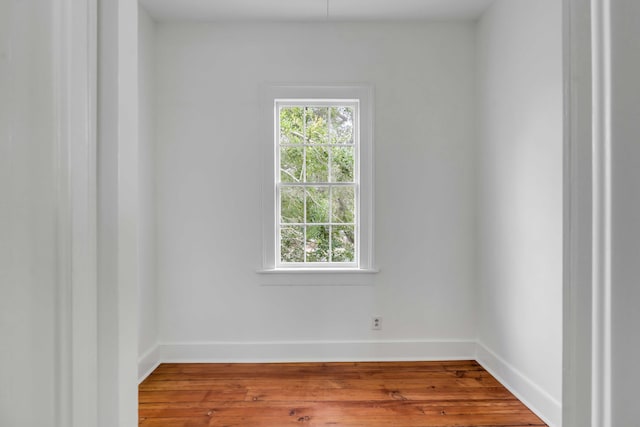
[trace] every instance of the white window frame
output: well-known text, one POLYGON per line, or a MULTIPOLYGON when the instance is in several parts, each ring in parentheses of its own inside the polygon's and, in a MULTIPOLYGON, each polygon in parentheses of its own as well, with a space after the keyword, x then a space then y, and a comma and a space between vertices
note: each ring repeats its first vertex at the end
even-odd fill
POLYGON ((265 88, 263 96, 263 124, 260 128, 264 130, 264 165, 262 189, 263 199, 263 259, 261 272, 266 273, 274 272, 279 273, 331 272, 348 273, 356 272, 369 273, 376 272, 374 265, 373 233, 373 92, 370 85, 330 85, 270 85, 265 88), (277 102, 304 102, 311 100, 316 103, 358 102, 358 129, 354 129, 354 138, 358 138, 356 146, 357 199, 356 212, 356 259, 354 263, 310 263, 300 264, 280 263, 278 257, 278 221, 277 184, 279 180, 279 147, 278 140, 279 134, 277 102))
MULTIPOLYGON (((276 146, 274 169, 276 215, 275 230, 276 255, 275 259, 276 269, 299 268, 358 268, 360 235, 359 225, 360 221, 360 196, 359 192, 360 180, 360 163, 359 159, 360 153, 359 131, 360 121, 359 117, 360 101, 356 99, 275 99, 274 104, 274 142, 276 146), (281 261, 281 229, 283 225, 279 220, 281 213, 280 192, 290 184, 281 182, 280 166, 281 160, 280 156, 282 147, 280 143, 281 136, 279 131, 280 113, 281 108, 292 107, 334 107, 336 106, 349 107, 353 109, 353 127, 354 169, 353 182, 347 183, 323 183, 319 185, 330 189, 344 185, 353 187, 355 195, 355 208, 353 225, 355 229, 355 249, 353 262, 309 262, 289 263, 281 261)), ((330 212, 327 226, 335 225, 331 220, 330 212)), ((315 185, 305 181, 301 186, 315 185)), ((304 226, 312 225, 314 224, 303 221, 304 226)), ((309 145, 303 142, 302 146, 309 145)), ((327 168, 331 168, 330 162, 327 168)))

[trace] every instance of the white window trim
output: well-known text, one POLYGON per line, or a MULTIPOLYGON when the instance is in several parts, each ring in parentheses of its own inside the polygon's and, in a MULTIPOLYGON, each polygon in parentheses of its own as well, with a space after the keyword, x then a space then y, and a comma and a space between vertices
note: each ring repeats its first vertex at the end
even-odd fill
POLYGON ((263 88, 261 123, 261 133, 264 137, 262 196, 263 237, 262 266, 258 273, 274 274, 286 273, 334 274, 347 273, 361 273, 368 274, 377 272, 374 262, 373 229, 374 222, 373 199, 373 90, 370 85, 268 85, 263 88), (337 100, 359 100, 359 165, 360 169, 359 184, 360 197, 359 216, 359 245, 356 266, 340 267, 335 264, 309 267, 304 266, 278 267, 276 260, 276 232, 277 206, 275 196, 275 170, 276 150, 275 137, 276 133, 274 116, 275 103, 277 99, 300 100, 316 99, 337 100))

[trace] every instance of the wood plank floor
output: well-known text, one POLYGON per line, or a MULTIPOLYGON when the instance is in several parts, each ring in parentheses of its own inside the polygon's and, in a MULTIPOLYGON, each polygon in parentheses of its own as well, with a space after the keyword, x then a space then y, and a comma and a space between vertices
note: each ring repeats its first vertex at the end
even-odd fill
POLYGON ((255 364, 161 364, 139 387, 139 426, 151 427, 258 426, 279 427, 293 425, 301 426, 434 427, 469 427, 490 426, 494 427, 545 426, 543 422, 520 402, 475 361, 450 361, 443 362, 341 363, 255 364))

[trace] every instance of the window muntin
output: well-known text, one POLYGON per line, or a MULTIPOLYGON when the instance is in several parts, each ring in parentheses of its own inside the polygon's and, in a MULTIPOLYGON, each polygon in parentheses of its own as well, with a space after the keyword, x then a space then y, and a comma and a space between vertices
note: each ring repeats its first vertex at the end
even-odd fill
POLYGON ((359 100, 328 100, 322 99, 292 100, 280 99, 275 101, 276 153, 275 157, 276 251, 276 267, 312 267, 351 268, 358 267, 359 248, 359 100))

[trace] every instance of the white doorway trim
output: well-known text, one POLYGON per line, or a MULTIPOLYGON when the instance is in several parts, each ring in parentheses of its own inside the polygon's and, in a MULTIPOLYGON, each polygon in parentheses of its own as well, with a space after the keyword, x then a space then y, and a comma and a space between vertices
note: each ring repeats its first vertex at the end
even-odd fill
POLYGON ((97 168, 98 208, 97 234, 98 238, 98 382, 99 386, 98 427, 133 427, 138 424, 137 407, 138 309, 138 225, 139 221, 138 200, 138 45, 138 0, 99 0, 98 5, 98 130, 97 134, 98 148, 97 168))
POLYGON ((54 425, 61 427, 97 427, 98 388, 97 383, 97 312, 96 179, 96 109, 97 41, 96 0, 55 0, 53 7, 53 73, 55 128, 55 147, 57 254, 57 327, 56 418, 54 425))
POLYGON ((565 0, 563 10, 564 125, 564 227, 564 255, 563 268, 564 274, 563 311, 563 396, 562 403, 564 427, 591 426, 591 332, 592 218, 591 211, 592 207, 591 80, 590 0, 565 0))
POLYGON ((56 417, 52 424, 57 427, 133 427, 137 425, 137 185, 137 0, 54 0, 52 19, 53 74, 55 123, 56 222, 57 232, 56 385, 55 396, 56 417))
POLYGON ((592 86, 593 102, 592 106, 593 164, 593 267, 592 342, 592 382, 591 386, 592 406, 592 426, 611 427, 612 423, 611 403, 612 377, 611 353, 612 347, 611 332, 611 293, 612 289, 611 274, 611 241, 612 237, 611 222, 611 103, 611 48, 610 5, 609 0, 592 0, 591 30, 592 56, 592 86))
POLYGON ((611 305, 610 246, 611 239, 610 200, 610 95, 610 56, 609 0, 564 0, 564 32, 565 114, 565 182, 564 259, 565 282, 563 317, 563 427, 611 427, 611 339, 610 309, 611 305))

